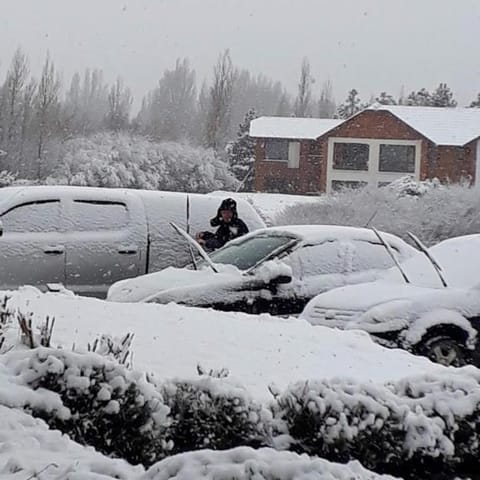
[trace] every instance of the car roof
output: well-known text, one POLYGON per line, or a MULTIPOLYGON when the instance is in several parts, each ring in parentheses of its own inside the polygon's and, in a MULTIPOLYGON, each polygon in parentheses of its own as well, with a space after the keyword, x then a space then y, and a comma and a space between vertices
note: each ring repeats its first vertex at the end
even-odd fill
MULTIPOLYGON (((261 232, 269 233, 270 232, 274 233, 292 235, 302 240, 307 243, 322 243, 327 241, 344 240, 358 240, 379 243, 378 239, 374 232, 370 229, 357 227, 332 225, 289 225, 285 226, 278 226, 262 229, 255 232, 257 234, 261 232)), ((384 238, 391 244, 403 248, 411 248, 404 241, 392 234, 381 232, 384 238)))

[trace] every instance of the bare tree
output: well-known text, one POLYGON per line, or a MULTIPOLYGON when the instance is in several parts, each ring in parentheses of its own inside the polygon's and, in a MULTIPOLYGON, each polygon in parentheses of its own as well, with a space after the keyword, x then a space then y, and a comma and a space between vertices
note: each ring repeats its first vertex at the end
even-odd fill
POLYGON ((214 68, 214 79, 213 84, 210 89, 209 102, 209 108, 207 117, 205 137, 206 145, 218 151, 223 149, 226 143, 231 121, 231 116, 232 96, 236 75, 230 56, 228 48, 219 57, 217 63, 214 68))
POLYGON ((37 125, 37 146, 36 150, 37 162, 37 179, 42 178, 42 163, 46 142, 55 132, 58 126, 57 122, 58 118, 60 81, 58 74, 56 73, 54 65, 50 58, 49 54, 47 54, 38 86, 37 93, 34 102, 35 114, 37 125))
POLYGON ((312 97, 311 86, 315 81, 311 74, 309 60, 305 57, 302 62, 300 77, 297 96, 295 103, 295 115, 298 117, 304 117, 311 113, 311 105, 312 97))
POLYGON ((115 83, 111 88, 108 97, 108 110, 106 118, 107 128, 114 131, 125 130, 128 126, 131 108, 133 99, 129 88, 124 87, 123 81, 119 76, 115 83))
POLYGON ((329 79, 323 83, 319 100, 318 101, 318 118, 333 118, 335 114, 336 110, 336 106, 335 101, 333 95, 333 88, 332 83, 329 79))

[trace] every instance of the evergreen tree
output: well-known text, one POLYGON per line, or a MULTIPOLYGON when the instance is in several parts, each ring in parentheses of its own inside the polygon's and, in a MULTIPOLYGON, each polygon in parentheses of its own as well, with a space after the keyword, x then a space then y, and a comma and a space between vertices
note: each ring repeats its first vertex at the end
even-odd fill
POLYGON ((477 96, 476 100, 472 101, 470 105, 471 108, 480 108, 480 92, 477 96))
POLYGON ((236 140, 230 143, 227 147, 228 159, 232 172, 237 179, 244 182, 242 188, 245 191, 252 191, 254 184, 254 174, 253 170, 255 159, 255 140, 249 136, 250 124, 252 120, 258 117, 256 113, 255 109, 251 108, 246 114, 244 120, 239 126, 236 140))
POLYGON ((361 100, 358 95, 358 91, 356 89, 352 89, 348 94, 346 101, 340 105, 337 111, 337 116, 342 119, 346 119, 349 118, 357 113, 362 110, 361 100))
POLYGON ((408 95, 407 99, 406 104, 410 106, 433 106, 433 102, 432 95, 424 87, 422 89, 416 92, 412 92, 408 95))
POLYGON ((376 97, 375 101, 382 105, 396 105, 397 103, 393 96, 384 92, 383 92, 377 97, 376 97))
POLYGON ((457 107, 457 102, 453 98, 453 93, 446 83, 440 83, 436 90, 432 93, 432 106, 439 107, 457 107))

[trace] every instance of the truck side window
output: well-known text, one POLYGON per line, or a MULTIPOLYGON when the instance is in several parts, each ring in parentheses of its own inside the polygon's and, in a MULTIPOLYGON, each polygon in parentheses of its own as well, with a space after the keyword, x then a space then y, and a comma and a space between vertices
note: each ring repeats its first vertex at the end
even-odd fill
POLYGON ((74 231, 117 231, 126 228, 129 219, 127 207, 124 203, 118 202, 87 200, 74 200, 73 205, 72 214, 70 220, 74 231))
POLYGON ((30 202, 13 207, 1 216, 4 233, 30 233, 55 232, 61 230, 61 206, 59 200, 47 200, 43 201, 30 202))

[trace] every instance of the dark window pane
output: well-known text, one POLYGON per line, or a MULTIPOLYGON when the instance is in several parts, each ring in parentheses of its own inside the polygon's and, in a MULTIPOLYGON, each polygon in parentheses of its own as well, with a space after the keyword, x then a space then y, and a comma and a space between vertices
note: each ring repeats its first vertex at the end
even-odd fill
POLYGON ((360 170, 364 171, 368 170, 369 145, 358 143, 334 143, 333 164, 333 169, 352 170, 360 170))
POLYGON ((411 145, 387 145, 383 144, 380 145, 379 164, 379 171, 384 172, 414 173, 415 169, 415 146, 411 145))
POLYGON ((279 139, 267 139, 265 142, 265 160, 275 160, 288 161, 288 157, 289 143, 287 140, 279 139))
POLYGON ((332 188, 334 191, 338 191, 346 189, 352 189, 359 188, 363 187, 367 185, 367 182, 359 181, 347 181, 333 180, 332 183, 332 188))

